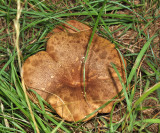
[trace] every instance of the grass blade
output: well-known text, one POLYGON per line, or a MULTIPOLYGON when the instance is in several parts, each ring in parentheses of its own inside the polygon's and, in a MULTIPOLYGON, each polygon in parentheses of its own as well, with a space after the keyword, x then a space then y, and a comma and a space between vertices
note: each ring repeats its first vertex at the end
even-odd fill
POLYGON ((135 74, 138 67, 142 58, 144 55, 144 54, 148 48, 152 40, 156 37, 158 36, 156 35, 155 35, 151 37, 144 45, 136 59, 136 60, 132 69, 131 70, 131 71, 127 80, 127 82, 129 85, 134 75, 135 74))

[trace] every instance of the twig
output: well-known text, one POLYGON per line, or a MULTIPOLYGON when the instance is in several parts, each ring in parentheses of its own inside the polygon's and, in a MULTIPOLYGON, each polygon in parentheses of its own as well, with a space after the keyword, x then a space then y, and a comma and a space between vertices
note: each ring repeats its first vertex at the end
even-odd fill
POLYGON ((21 58, 20 59, 21 55, 21 54, 19 46, 19 42, 20 28, 19 20, 21 13, 22 9, 21 7, 20 0, 17 0, 17 15, 15 20, 14 18, 14 24, 16 32, 16 34, 15 45, 17 50, 17 54, 18 60, 19 70, 21 74, 21 78, 22 86, 25 96, 28 107, 33 121, 35 128, 37 133, 39 133, 39 130, 33 114, 33 112, 31 108, 31 107, 27 94, 26 88, 24 82, 22 71, 21 58))

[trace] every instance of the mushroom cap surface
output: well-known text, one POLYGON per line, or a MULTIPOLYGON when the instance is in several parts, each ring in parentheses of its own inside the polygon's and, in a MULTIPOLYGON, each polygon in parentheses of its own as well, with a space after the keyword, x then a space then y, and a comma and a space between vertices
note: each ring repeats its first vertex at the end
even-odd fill
MULTIPOLYGON (((89 52, 87 60, 85 66, 85 85, 86 99, 84 98, 83 67, 83 63, 91 33, 91 30, 75 33, 61 32, 53 34, 48 40, 47 45, 46 52, 42 51, 28 58, 25 62, 23 66, 23 76, 26 86, 33 89, 45 100, 52 106, 61 117, 68 121, 77 121, 82 119, 104 104, 118 94, 122 89, 122 87, 118 77, 111 65, 111 62, 115 64, 124 82, 125 82, 124 69, 122 61, 118 52, 115 48, 115 45, 103 38, 95 34, 92 41, 89 52)), ((112 102, 98 112, 102 113, 109 113, 112 108, 113 102, 112 102)), ((97 114, 96 113, 89 117, 86 121, 90 119, 97 114)), ((126 60, 125 65, 126 67, 126 60)))
POLYGON ((54 33, 63 32, 61 31, 72 33, 74 33, 82 31, 90 30, 91 28, 88 26, 78 21, 74 20, 69 20, 67 21, 65 22, 67 23, 60 23, 60 25, 56 26, 51 32, 47 34, 47 38, 51 37, 54 33))

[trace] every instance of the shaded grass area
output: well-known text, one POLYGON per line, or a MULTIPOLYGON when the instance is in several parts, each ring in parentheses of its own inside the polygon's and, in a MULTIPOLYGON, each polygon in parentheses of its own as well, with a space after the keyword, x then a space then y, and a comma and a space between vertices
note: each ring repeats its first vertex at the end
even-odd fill
MULTIPOLYGON (((39 131, 48 133, 57 131, 62 132, 131 132, 135 131, 152 132, 158 132, 160 129, 160 77, 160 50, 159 29, 160 24, 159 7, 160 3, 156 0, 140 0, 129 1, 123 0, 113 0, 106 3, 101 14, 99 15, 101 9, 104 2, 103 0, 93 1, 82 0, 70 1, 62 0, 52 1, 50 0, 41 2, 37 0, 29 1, 21 1, 21 5, 23 8, 19 22, 20 24, 20 36, 19 45, 21 52, 21 59, 22 63, 30 56, 42 50, 45 50, 46 40, 47 42, 46 36, 56 25, 66 20, 75 19, 87 24, 95 29, 98 34, 103 37, 106 38, 115 44, 120 54, 122 54, 127 61, 126 75, 127 83, 122 83, 125 99, 121 102, 116 102, 110 114, 100 114, 87 122, 70 123, 62 120, 50 106, 38 96, 39 101, 39 105, 32 102, 30 102, 39 131), (126 88, 130 85, 131 90, 126 91, 126 88), (97 18, 100 21, 97 23, 97 18)), ((13 19, 15 19, 17 14, 17 5, 15 1, 5 1, 1 0, 0 3, 0 132, 36 132, 35 126, 27 105, 21 82, 17 56, 17 51, 15 45, 15 36, 16 32, 14 26, 13 19)), ((118 72, 113 63, 113 67, 118 75, 118 72)), ((106 106, 108 103, 107 103, 98 109, 100 109, 106 106)))

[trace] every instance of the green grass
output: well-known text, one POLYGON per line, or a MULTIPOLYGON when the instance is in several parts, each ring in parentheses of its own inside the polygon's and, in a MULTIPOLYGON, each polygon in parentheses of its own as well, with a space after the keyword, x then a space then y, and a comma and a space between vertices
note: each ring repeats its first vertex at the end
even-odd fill
MULTIPOLYGON (((46 36, 56 25, 66 20, 75 19, 80 21, 86 23, 94 29, 92 33, 96 32, 101 36, 108 39, 115 44, 118 51, 127 60, 126 77, 127 82, 123 83, 115 65, 111 64, 118 75, 123 87, 124 99, 121 103, 116 101, 110 114, 100 114, 89 121, 83 123, 82 121, 74 123, 63 121, 56 113, 41 97, 37 96, 39 101, 39 106, 30 101, 30 103, 39 132, 45 133, 56 132, 97 132, 101 131, 110 133, 111 132, 154 132, 160 130, 160 58, 160 46, 157 40, 158 36, 160 33, 158 27, 160 16, 158 15, 160 2, 156 0, 141 0, 139 4, 134 4, 134 0, 129 1, 125 0, 118 0, 106 1, 106 5, 103 0, 75 0, 75 2, 64 0, 60 0, 56 3, 54 3, 50 0, 41 2, 37 0, 29 0, 26 2, 21 0, 21 7, 23 7, 19 21, 20 25, 19 47, 21 52, 20 57, 22 63, 30 56, 40 51, 45 50, 46 40, 47 42, 46 36), (132 89, 125 91, 130 87, 132 89), (146 115, 145 111, 149 111, 146 115), (133 35, 132 39, 129 38, 133 35), (116 121, 116 116, 118 117, 116 121)), ((33 119, 28 108, 21 81, 17 54, 17 50, 15 46, 15 38, 16 32, 13 20, 16 19, 17 13, 17 5, 16 1, 10 0, 0 0, 0 132, 4 133, 11 132, 37 132, 33 119)), ((110 101, 109 101, 89 115, 88 117, 99 110, 105 107, 110 101)))

